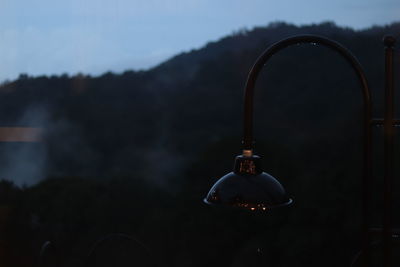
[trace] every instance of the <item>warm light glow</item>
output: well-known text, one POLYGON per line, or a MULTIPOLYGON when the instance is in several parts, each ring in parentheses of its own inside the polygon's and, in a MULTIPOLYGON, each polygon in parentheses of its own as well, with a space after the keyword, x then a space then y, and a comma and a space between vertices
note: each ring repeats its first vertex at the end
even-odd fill
POLYGON ((0 127, 0 142, 41 142, 42 140, 43 132, 43 128, 31 127, 0 127))
POLYGON ((251 157, 253 155, 253 151, 251 150, 243 150, 243 156, 247 157, 251 157))
POLYGON ((267 207, 263 204, 262 203, 260 204, 241 203, 239 202, 240 203, 235 203, 235 206, 242 208, 244 208, 248 209, 252 211, 261 210, 266 211, 267 209, 267 207))

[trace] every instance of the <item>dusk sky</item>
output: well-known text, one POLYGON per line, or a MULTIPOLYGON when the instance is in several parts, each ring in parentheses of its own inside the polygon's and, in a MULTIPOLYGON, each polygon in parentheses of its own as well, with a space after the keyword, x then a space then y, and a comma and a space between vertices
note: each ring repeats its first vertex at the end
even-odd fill
POLYGON ((21 72, 34 76, 68 73, 73 74, 80 72, 93 75, 98 75, 107 71, 120 72, 129 69, 145 69, 155 65, 175 54, 203 46, 209 41, 216 40, 237 30, 244 28, 250 29, 256 26, 265 26, 270 22, 283 21, 300 25, 328 21, 332 21, 341 26, 348 26, 358 29, 369 27, 373 25, 382 25, 400 20, 400 0, 279 0, 121 0, 31 0, 0 0, 0 81, 15 79, 21 72))

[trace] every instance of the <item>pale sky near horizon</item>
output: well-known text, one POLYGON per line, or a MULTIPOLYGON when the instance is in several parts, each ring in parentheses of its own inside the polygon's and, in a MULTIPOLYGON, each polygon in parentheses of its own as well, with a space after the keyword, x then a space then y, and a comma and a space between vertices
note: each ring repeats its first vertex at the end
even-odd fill
POLYGON ((242 28, 250 29, 256 26, 265 26, 270 22, 283 21, 300 25, 328 21, 332 21, 341 26, 348 26, 358 29, 400 21, 400 0, 274 0, 121 0, 24 0, 0 0, 0 82, 17 78, 20 73, 26 73, 31 76, 59 74, 65 73, 74 74, 80 72, 92 75, 98 75, 107 71, 120 72, 129 69, 145 69, 156 65, 178 53, 201 47, 209 41, 218 39, 242 28))

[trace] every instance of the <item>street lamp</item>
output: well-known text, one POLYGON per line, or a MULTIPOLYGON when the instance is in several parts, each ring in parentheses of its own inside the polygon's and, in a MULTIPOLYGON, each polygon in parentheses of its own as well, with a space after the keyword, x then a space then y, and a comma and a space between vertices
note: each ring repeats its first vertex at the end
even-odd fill
POLYGON ((233 171, 219 179, 212 187, 204 200, 206 204, 238 207, 253 210, 268 210, 272 208, 286 206, 292 203, 291 199, 287 196, 283 186, 272 176, 262 171, 259 157, 253 154, 253 103, 255 82, 261 70, 272 56, 283 49, 293 45, 306 43, 325 46, 335 51, 340 55, 350 64, 358 78, 363 98, 363 180, 362 207, 363 221, 362 227, 363 239, 362 253, 363 257, 363 266, 369 266, 370 260, 370 206, 372 155, 372 127, 378 125, 384 125, 385 154, 384 175, 384 224, 382 232, 383 236, 384 250, 383 267, 391 267, 391 242, 392 236, 391 213, 393 174, 393 127, 399 122, 393 118, 394 114, 393 53, 393 47, 396 40, 391 36, 384 37, 385 53, 385 114, 384 119, 372 119, 372 110, 371 92, 365 75, 359 62, 349 50, 340 44, 327 38, 314 35, 300 35, 281 40, 267 48, 256 61, 249 73, 245 87, 244 104, 244 121, 243 154, 236 157, 233 171))

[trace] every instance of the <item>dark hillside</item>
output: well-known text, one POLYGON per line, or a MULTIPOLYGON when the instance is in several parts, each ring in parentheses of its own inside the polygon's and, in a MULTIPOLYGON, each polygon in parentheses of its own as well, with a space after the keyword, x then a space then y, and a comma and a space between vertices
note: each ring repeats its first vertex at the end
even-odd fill
MULTIPOLYGON (((361 129, 362 101, 360 89, 352 69, 335 53, 323 47, 302 45, 291 47, 273 57, 258 80, 256 96, 256 149, 262 158, 266 171, 279 178, 296 201, 292 208, 264 216, 230 211, 219 212, 204 205, 201 200, 216 178, 231 170, 234 157, 241 151, 242 101, 243 89, 249 69, 262 51, 280 39, 299 34, 320 34, 341 43, 352 51, 364 67, 373 93, 375 117, 382 117, 383 81, 383 35, 391 33, 400 38, 400 22, 358 31, 328 23, 299 26, 283 23, 276 23, 239 32, 207 44, 203 48, 180 54, 147 71, 129 71, 119 74, 109 72, 97 77, 85 75, 32 77, 27 74, 0 86, 0 126, 39 126, 45 128, 45 142, 37 144, 0 143, 0 177, 28 187, 17 187, 6 181, 0 183, 0 216, 3 209, 11 214, 5 222, 0 222, 0 229, 7 229, 7 235, 0 237, 0 248, 7 243, 4 261, 13 263, 5 266, 24 266, 37 255, 40 244, 46 240, 57 240, 59 266, 71 266, 72 262, 81 262, 85 252, 96 237, 112 232, 121 232, 134 235, 151 247, 154 254, 163 261, 163 266, 288 266, 347 266, 359 248, 361 152, 361 129)), ((375 167, 374 224, 380 225, 381 153, 382 137, 380 128, 374 132, 377 155, 375 167)), ((395 224, 400 223, 399 213, 395 213, 395 224)), ((396 193, 396 205, 400 202, 396 193)))

